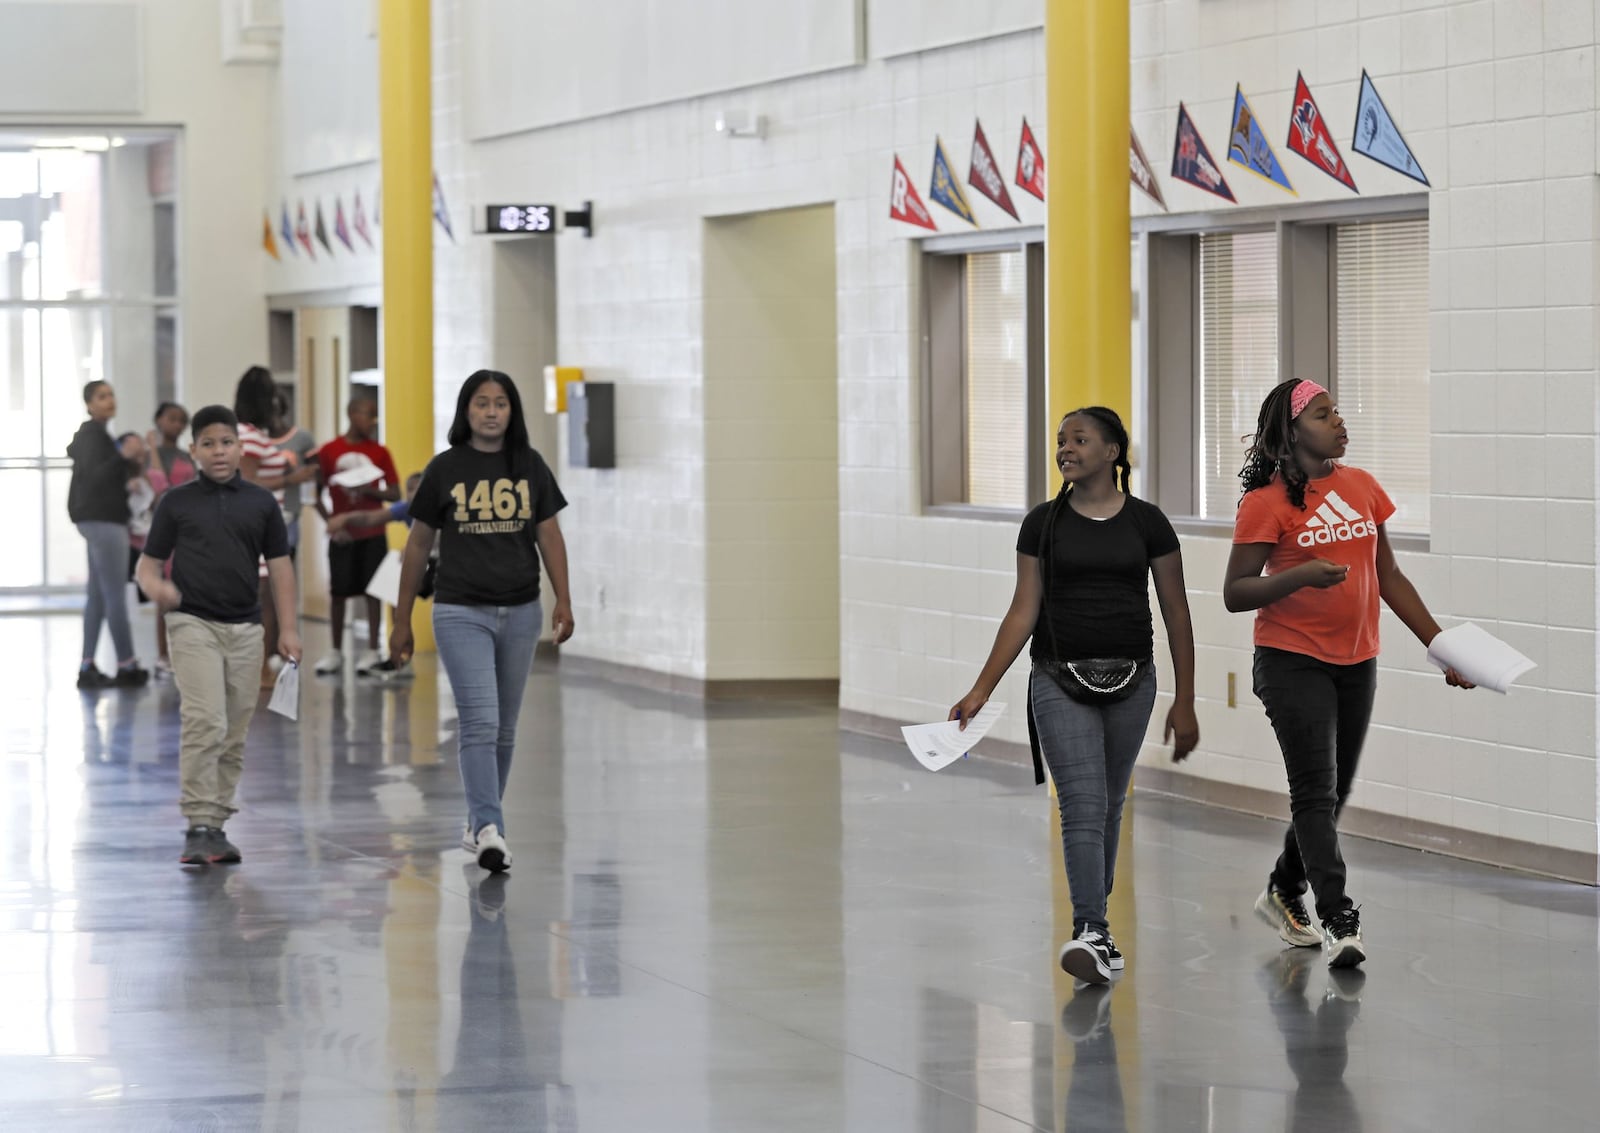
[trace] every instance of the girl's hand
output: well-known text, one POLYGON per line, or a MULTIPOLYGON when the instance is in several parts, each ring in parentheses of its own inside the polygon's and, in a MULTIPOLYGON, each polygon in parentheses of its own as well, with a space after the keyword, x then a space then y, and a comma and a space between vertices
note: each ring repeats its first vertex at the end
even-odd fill
POLYGON ((1318 588, 1328 588, 1344 582, 1350 567, 1319 558, 1305 563, 1294 569, 1300 572, 1303 586, 1318 588))
POLYGON ((1446 682, 1449 686, 1464 689, 1473 689, 1477 686, 1462 676, 1459 672, 1452 668, 1446 668, 1444 674, 1446 682))
POLYGON ((403 665, 411 660, 414 650, 414 640, 411 625, 397 622, 391 633, 389 643, 389 652, 390 658, 396 665, 403 665))
POLYGON ((1163 742, 1170 741, 1174 743, 1172 758, 1173 762, 1181 762, 1197 747, 1200 737, 1198 722, 1192 702, 1174 704, 1167 714, 1163 742))
POLYGON ((967 725, 987 703, 989 696, 974 688, 954 706, 950 710, 947 720, 959 721, 959 730, 964 731, 967 725))
POLYGON ((572 637, 575 627, 570 602, 558 601, 553 609, 551 625, 556 645, 563 644, 572 637))

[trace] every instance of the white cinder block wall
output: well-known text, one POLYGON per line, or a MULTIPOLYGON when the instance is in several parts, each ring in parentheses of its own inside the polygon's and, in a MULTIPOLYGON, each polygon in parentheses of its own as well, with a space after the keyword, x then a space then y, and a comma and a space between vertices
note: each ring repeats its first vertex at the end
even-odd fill
MULTIPOLYGON (((575 470, 560 459, 579 633, 569 652, 685 677, 707 678, 706 419, 702 250, 705 217, 833 202, 837 258, 841 707, 879 717, 910 721, 940 716, 976 674, 1012 590, 1015 525, 921 516, 916 268, 911 232, 887 219, 891 159, 897 152, 924 194, 935 134, 963 174, 975 115, 1008 168, 1024 114, 1042 139, 1045 115, 1041 35, 1026 31, 474 141, 469 88, 467 70, 490 57, 458 0, 435 4, 435 149, 459 242, 437 245, 436 398, 443 428, 460 377, 493 359, 493 242, 466 234, 468 209, 498 199, 596 203, 596 236, 559 238, 559 359, 618 385, 619 468, 575 470), (766 114, 772 128, 766 141, 730 141, 710 128, 720 109, 766 114)), ((1479 619, 1542 665, 1510 699, 1449 691, 1389 614, 1379 700, 1356 804, 1384 814, 1593 855, 1596 849, 1595 540, 1596 6, 1592 0, 1469 0, 1460 3, 1159 0, 1133 4, 1133 117, 1175 212, 1208 211, 1216 201, 1167 177, 1177 103, 1186 102, 1214 154, 1222 155, 1236 81, 1265 121, 1303 201, 1349 199, 1349 193, 1280 146, 1296 72, 1303 69, 1367 197, 1419 188, 1348 149, 1359 75, 1367 68, 1431 179, 1433 529, 1427 553, 1405 552, 1402 562, 1440 619, 1479 619)), ((1250 618, 1224 613, 1219 595, 1227 537, 1184 536, 1199 651, 1203 746, 1182 774, 1283 793, 1276 744, 1248 690, 1250 618), (1227 673, 1239 674, 1239 707, 1225 706, 1227 673)), ((1291 199, 1233 166, 1224 167, 1242 204, 1281 204, 1291 199)), ((1025 741, 1021 666, 996 694, 1013 705, 999 735, 1025 741)), ((1072 175, 1073 155, 1046 153, 1052 179, 1072 175)), ((973 201, 985 229, 1011 222, 978 197, 973 201)), ((1042 207, 1015 191, 1024 223, 1042 223, 1042 207)), ((934 205, 944 232, 966 227, 934 205)), ((1145 761, 1166 762, 1153 742, 1145 761)))

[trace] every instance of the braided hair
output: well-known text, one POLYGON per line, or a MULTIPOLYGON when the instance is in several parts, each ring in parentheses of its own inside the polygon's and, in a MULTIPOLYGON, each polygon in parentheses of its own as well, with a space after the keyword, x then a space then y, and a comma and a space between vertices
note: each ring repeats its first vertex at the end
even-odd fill
POLYGON ((1273 388, 1261 405, 1255 434, 1250 438, 1244 465, 1239 474, 1242 486, 1241 495, 1270 484, 1275 475, 1281 476, 1289 499, 1299 510, 1305 510, 1305 493, 1310 478, 1295 458, 1292 420, 1292 394, 1300 379, 1289 379, 1273 388))
MULTIPOLYGON (((1063 415, 1062 422, 1079 415, 1092 420, 1104 440, 1117 445, 1119 450, 1113 469, 1113 481, 1116 487, 1125 494, 1129 493, 1131 466, 1129 455, 1130 441, 1128 433, 1119 415, 1112 409, 1102 406, 1086 406, 1063 415)), ((1055 529, 1059 515, 1067 505, 1072 486, 1064 481, 1062 487, 1049 506, 1041 533, 1039 558, 1043 593, 1047 596, 1050 590, 1055 529)), ((1042 603, 1047 628, 1050 634, 1052 652, 1055 645, 1054 627, 1049 622, 1048 603, 1042 603)))

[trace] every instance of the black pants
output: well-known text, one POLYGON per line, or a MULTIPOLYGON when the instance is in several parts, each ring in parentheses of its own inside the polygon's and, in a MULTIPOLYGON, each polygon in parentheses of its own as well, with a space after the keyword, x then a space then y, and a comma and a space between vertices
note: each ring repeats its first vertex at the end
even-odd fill
POLYGON ((1303 894, 1309 883, 1320 921, 1353 906, 1345 891, 1346 873, 1335 825, 1353 784, 1374 701, 1377 660, 1346 666, 1334 665, 1306 655, 1257 646, 1253 669, 1254 692, 1263 704, 1278 739, 1287 772, 1292 822, 1270 880, 1288 894, 1303 894))

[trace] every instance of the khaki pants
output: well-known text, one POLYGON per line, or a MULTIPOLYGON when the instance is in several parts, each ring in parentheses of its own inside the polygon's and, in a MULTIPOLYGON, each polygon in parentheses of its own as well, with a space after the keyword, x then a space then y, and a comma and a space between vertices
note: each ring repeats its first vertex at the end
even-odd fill
POLYGON ((193 825, 220 825, 238 809, 232 805, 242 768, 246 732, 258 701, 264 642, 261 624, 228 624, 209 621, 190 614, 172 613, 167 616, 170 660, 180 697, 180 809, 193 825))

